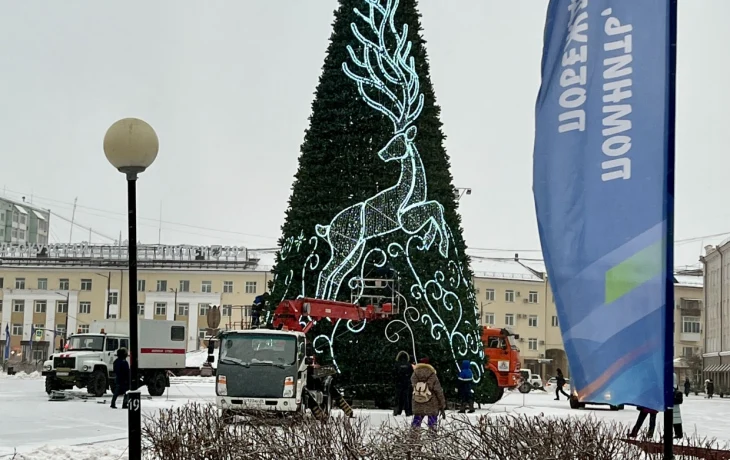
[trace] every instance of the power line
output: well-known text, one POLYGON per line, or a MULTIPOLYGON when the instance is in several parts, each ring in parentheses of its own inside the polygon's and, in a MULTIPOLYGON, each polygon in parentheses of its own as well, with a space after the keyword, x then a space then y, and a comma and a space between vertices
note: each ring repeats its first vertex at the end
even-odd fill
MULTIPOLYGON (((142 217, 138 217, 139 220, 151 221, 156 223, 155 228, 158 228, 159 222, 169 225, 173 225, 207 231, 245 236, 271 240, 279 240, 275 237, 261 235, 229 230, 225 230, 170 221, 142 217)), ((105 209, 96 208, 77 204, 76 207, 80 209, 87 209, 93 211, 111 214, 122 218, 126 218, 126 214, 105 209)), ((74 205, 69 202, 36 195, 33 195, 34 199, 49 203, 57 203, 70 207, 74 205)), ((23 196, 27 194, 21 192, 5 189, 5 191, 19 196, 23 196)), ((103 216, 96 214, 86 212, 84 213, 98 217, 113 218, 110 216, 103 216)))

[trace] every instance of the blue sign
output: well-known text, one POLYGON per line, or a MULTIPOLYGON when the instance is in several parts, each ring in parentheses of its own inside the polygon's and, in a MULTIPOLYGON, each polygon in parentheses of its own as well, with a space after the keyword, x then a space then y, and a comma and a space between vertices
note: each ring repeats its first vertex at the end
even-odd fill
POLYGON ((665 366, 672 361, 671 331, 666 329, 667 285, 672 279, 667 257, 668 201, 668 137, 670 5, 668 0, 551 0, 548 8, 544 40, 541 86, 537 101, 533 188, 542 250, 554 296, 574 388, 582 402, 641 405, 656 410, 665 410, 665 390, 672 382, 666 380, 665 366))

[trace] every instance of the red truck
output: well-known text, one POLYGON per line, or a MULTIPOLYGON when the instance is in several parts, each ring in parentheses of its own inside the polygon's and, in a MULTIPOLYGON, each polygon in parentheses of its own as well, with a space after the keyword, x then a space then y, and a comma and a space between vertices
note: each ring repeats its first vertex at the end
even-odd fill
POLYGON ((487 361, 484 378, 486 382, 486 389, 482 396, 482 402, 491 404, 496 402, 503 397, 505 389, 514 389, 520 384, 520 359, 519 350, 512 342, 511 338, 518 339, 520 337, 505 329, 490 327, 483 327, 482 334, 482 340, 487 361))

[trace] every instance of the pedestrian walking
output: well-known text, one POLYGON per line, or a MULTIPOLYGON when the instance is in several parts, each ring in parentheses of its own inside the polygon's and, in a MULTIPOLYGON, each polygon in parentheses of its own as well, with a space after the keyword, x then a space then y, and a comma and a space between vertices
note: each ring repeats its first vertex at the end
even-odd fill
POLYGON ((686 397, 688 397, 690 393, 691 389, 691 383, 688 376, 685 378, 684 387, 684 393, 686 397))
POLYGON ((566 399, 570 400, 570 396, 562 389, 566 383, 566 381, 561 369, 558 368, 556 372, 556 395, 555 400, 560 400, 560 394, 562 393, 566 398, 566 399))
POLYGON ((706 390, 707 396, 709 399, 713 399, 714 389, 714 383, 712 378, 709 378, 707 382, 707 386, 706 390))
POLYGON ((412 423, 412 427, 417 428, 421 426, 424 417, 428 418, 427 424, 430 429, 436 430, 439 415, 445 417, 446 402, 444 393, 435 369, 430 364, 428 358, 423 358, 414 366, 414 370, 411 380, 413 388, 412 411, 414 416, 412 423))
POLYGON ((639 414, 635 423, 632 429, 628 435, 629 438, 636 438, 648 415, 649 419, 649 426, 647 432, 647 437, 652 439, 656 425, 657 415, 658 411, 641 406, 637 406, 638 411, 639 409, 639 414))
POLYGON ((400 351, 396 357, 396 361, 395 365, 394 374, 396 393, 396 407, 393 412, 394 416, 399 416, 404 410, 406 417, 412 416, 412 389, 411 378, 414 371, 413 366, 413 362, 406 351, 400 351))
POLYGON ((678 378, 676 372, 673 377, 674 398, 673 405, 673 421, 674 439, 681 439, 683 436, 683 432, 681 412, 681 405, 683 402, 683 393, 679 389, 678 378))
POLYGON ((127 357, 127 351, 124 347, 117 350, 117 358, 113 364, 113 370, 115 378, 115 384, 110 407, 116 410, 116 401, 119 395, 124 395, 122 408, 128 408, 128 398, 127 391, 129 391, 130 377, 130 371, 129 364, 126 359, 127 357))

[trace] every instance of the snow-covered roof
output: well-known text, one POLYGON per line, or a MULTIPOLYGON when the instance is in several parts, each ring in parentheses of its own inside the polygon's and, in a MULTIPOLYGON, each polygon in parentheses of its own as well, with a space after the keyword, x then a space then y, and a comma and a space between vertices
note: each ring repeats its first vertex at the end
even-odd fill
POLYGON ((531 281, 541 282, 542 279, 520 263, 511 259, 501 259, 487 258, 472 256, 471 263, 472 270, 476 278, 486 278, 510 280, 531 281))
POLYGON ((259 259, 255 270, 260 271, 271 271, 274 265, 276 253, 277 249, 266 249, 258 250, 254 249, 248 251, 248 255, 250 259, 259 259))
POLYGON ((520 259, 519 262, 524 266, 539 273, 546 274, 547 270, 544 261, 540 260, 526 260, 520 259))
POLYGON ((674 277, 676 286, 688 287, 703 288, 704 279, 702 275, 675 274, 674 277))

